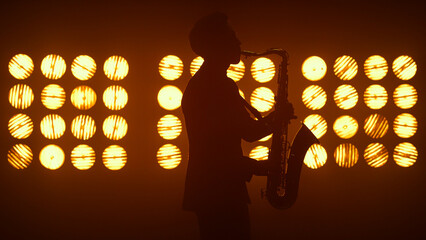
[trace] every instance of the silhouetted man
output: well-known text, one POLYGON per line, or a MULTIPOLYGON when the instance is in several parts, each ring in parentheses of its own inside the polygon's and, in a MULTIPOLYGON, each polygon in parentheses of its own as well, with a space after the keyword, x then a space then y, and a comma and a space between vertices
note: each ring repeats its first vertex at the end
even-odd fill
POLYGON ((245 182, 250 180, 253 173, 260 170, 260 162, 243 156, 241 145, 241 139, 252 142, 272 133, 270 116, 259 121, 252 118, 245 107, 237 86, 233 80, 227 77, 227 70, 230 65, 240 62, 240 42, 227 22, 227 16, 221 13, 214 13, 199 20, 190 32, 190 43, 194 52, 204 58, 204 63, 195 75, 189 81, 182 99, 182 105, 189 141, 189 157, 183 205, 185 210, 194 211, 198 218, 201 239, 250 239, 250 226, 248 208, 249 198, 245 182))

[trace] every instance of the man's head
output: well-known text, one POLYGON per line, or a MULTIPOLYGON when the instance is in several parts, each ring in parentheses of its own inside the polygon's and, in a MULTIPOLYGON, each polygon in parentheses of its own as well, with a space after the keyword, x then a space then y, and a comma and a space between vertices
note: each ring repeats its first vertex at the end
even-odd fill
POLYGON ((191 48, 197 54, 206 59, 210 59, 223 62, 229 64, 235 64, 239 62, 241 53, 240 42, 237 38, 234 32, 228 24, 226 15, 222 13, 217 12, 199 19, 192 29, 189 36, 191 48))

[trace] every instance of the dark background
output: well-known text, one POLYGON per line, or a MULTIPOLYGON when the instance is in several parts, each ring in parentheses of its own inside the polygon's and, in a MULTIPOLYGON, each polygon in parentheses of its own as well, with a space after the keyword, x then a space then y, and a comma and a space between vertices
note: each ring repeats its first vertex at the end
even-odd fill
MULTIPOLYGON (((183 90, 189 78, 189 63, 195 57, 188 44, 187 35, 194 22, 202 16, 217 10, 226 12, 242 43, 242 48, 257 51, 272 47, 285 48, 290 54, 290 100, 294 103, 297 115, 304 117, 309 113, 300 101, 301 92, 309 83, 301 76, 300 67, 304 59, 312 55, 321 56, 330 67, 335 59, 344 54, 354 57, 360 66, 367 57, 376 54, 382 55, 389 63, 398 56, 406 54, 414 58, 418 67, 417 75, 409 82, 416 87, 419 94, 419 101, 411 111, 419 121, 418 133, 409 141, 415 144, 419 152, 419 159, 411 168, 398 167, 391 158, 385 166, 374 170, 361 160, 351 169, 340 168, 333 162, 332 151, 338 142, 330 129, 337 108, 329 107, 329 131, 324 139, 330 157, 325 166, 317 170, 303 169, 298 200, 292 208, 284 211, 273 209, 266 200, 260 199, 260 188, 265 187, 265 178, 255 177, 248 186, 252 202, 250 209, 253 239, 419 239, 425 236, 426 165, 424 161, 423 139, 425 59, 425 8, 422 1, 305 1, 247 1, 243 2, 207 1, 161 1, 154 3, 123 1, 13 1, 1 2, 0 24, 1 28, 0 60, 1 134, 0 188, 1 239, 197 239, 197 227, 195 215, 180 210, 187 159, 186 134, 172 141, 180 147, 184 156, 181 165, 173 170, 165 170, 158 166, 155 155, 158 148, 165 143, 156 132, 156 122, 167 112, 157 107, 156 94, 163 84, 174 84, 183 90), (51 53, 61 54, 67 63, 67 71, 60 82, 68 92, 80 83, 71 75, 70 64, 75 57, 81 54, 92 56, 98 64, 98 71, 88 84, 99 92, 110 84, 102 72, 102 64, 109 56, 120 55, 126 58, 131 66, 127 78, 119 83, 129 91, 129 103, 121 113, 129 122, 129 133, 118 143, 127 149, 129 157, 127 165, 121 171, 110 171, 101 164, 100 155, 106 146, 113 143, 102 136, 100 122, 111 113, 103 106, 99 93, 97 106, 88 111, 98 122, 98 131, 88 143, 96 149, 97 160, 93 168, 87 171, 75 170, 69 159, 69 153, 77 143, 68 129, 64 137, 55 141, 44 140, 37 125, 48 111, 43 109, 38 95, 48 81, 43 77, 39 68, 42 58, 51 53), (35 62, 35 71, 27 81, 35 92, 35 101, 29 109, 22 111, 14 110, 7 101, 9 88, 18 82, 7 72, 8 61, 17 53, 27 53, 35 62), (35 124, 35 130, 28 140, 16 141, 8 134, 7 123, 10 117, 17 112, 24 112, 31 116, 35 124), (7 150, 17 142, 27 143, 33 150, 34 160, 28 169, 17 171, 6 162, 7 150), (46 170, 38 161, 38 154, 41 148, 51 142, 63 147, 67 157, 64 165, 57 171, 46 170), (174 82, 163 81, 157 71, 159 60, 169 54, 179 55, 185 65, 184 75, 174 82)), ((81 112, 73 109, 68 96, 65 106, 58 111, 69 125, 72 118, 81 112)), ((330 70, 321 84, 329 92, 336 87, 337 79, 330 70)), ((390 152, 400 141, 390 129, 389 137, 384 140, 390 152)), ((351 115, 365 117, 367 109, 360 101, 351 115)), ((363 88, 368 81, 361 68, 356 79, 363 88)), ((365 137, 354 138, 361 152, 367 144, 365 137)), ((387 77, 392 90, 397 81, 390 71, 387 77)), ((382 113, 392 114, 396 109, 389 103, 382 113)), ((171 112, 182 117, 179 109, 171 112)))

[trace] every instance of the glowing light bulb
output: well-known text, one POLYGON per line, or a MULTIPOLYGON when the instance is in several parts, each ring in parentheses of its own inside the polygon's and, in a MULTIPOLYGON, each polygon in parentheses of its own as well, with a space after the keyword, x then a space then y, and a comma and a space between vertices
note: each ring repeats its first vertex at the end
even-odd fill
POLYGON ((303 91, 302 96, 302 100, 305 105, 308 109, 314 110, 318 110, 322 108, 326 103, 327 99, 327 95, 325 91, 320 86, 316 85, 310 85, 303 91))
POLYGON ((393 123, 393 127, 394 131, 399 137, 404 138, 409 138, 413 136, 416 133, 418 124, 416 118, 412 115, 408 113, 402 113, 396 117, 393 123))
POLYGON ((354 136, 357 132, 358 128, 358 124, 356 120, 352 117, 347 115, 343 115, 336 119, 336 120, 333 125, 333 129, 337 135, 341 138, 346 139, 348 139, 354 136))
POLYGON ((199 57, 194 58, 191 63, 190 66, 190 72, 191 76, 194 76, 197 71, 198 71, 202 64, 203 64, 204 60, 201 56, 197 56, 199 57))
POLYGON ((159 92, 157 98, 159 105, 163 108, 167 110, 174 110, 180 107, 183 94, 182 93, 180 89, 174 86, 170 85, 165 85, 167 86, 162 87, 159 92))
POLYGON ((275 96, 273 92, 269 88, 265 87, 257 87, 253 92, 250 97, 250 102, 252 106, 256 108, 259 112, 266 112, 270 110, 271 110, 274 105, 275 101, 275 96))
POLYGON ((124 148, 118 145, 111 145, 108 147, 103 151, 102 158, 104 166, 111 170, 119 170, 123 168, 127 162, 127 153, 124 148))
POLYGON ((167 80, 175 80, 179 78, 182 75, 183 71, 183 64, 182 60, 178 57, 174 55, 170 55, 163 57, 159 64, 159 72, 162 77, 167 80))
POLYGON ((324 147, 319 144, 314 143, 316 144, 311 145, 308 150, 304 158, 304 164, 308 167, 312 169, 317 169, 321 167, 326 163, 327 159, 327 153, 324 147))
POLYGON ((66 127, 65 122, 62 117, 57 114, 49 114, 42 119, 40 123, 40 129, 43 136, 49 139, 56 139, 60 138, 64 134, 66 127))
POLYGON ((321 58, 317 56, 311 56, 304 61, 302 65, 302 73, 305 78, 311 81, 317 81, 322 79, 325 75, 327 70, 327 66, 324 60, 321 58))
POLYGON ((267 160, 268 160, 269 152, 269 148, 265 146, 257 146, 251 150, 249 154, 249 157, 258 161, 267 160))
POLYGON ((78 79, 84 81, 91 79, 94 75, 97 67, 95 62, 94 59, 89 56, 85 55, 80 55, 74 59, 71 65, 71 70, 73 75, 78 79))
POLYGON ((387 150, 383 144, 379 143, 370 143, 366 148, 364 152, 364 158, 369 166, 376 168, 383 166, 387 162, 388 158, 389 155, 387 150))
POLYGON ((336 59, 334 66, 334 72, 336 76, 342 80, 346 81, 351 80, 355 77, 358 71, 358 67, 357 63, 352 57, 345 55, 342 56, 336 59))
POLYGON ((13 137, 19 139, 24 139, 29 137, 33 131, 33 123, 30 117, 24 114, 20 113, 15 115, 9 120, 8 127, 9 131, 12 136, 13 137))
POLYGON ((103 101, 106 107, 111 110, 119 110, 123 109, 126 105, 128 101, 128 95, 126 91, 123 87, 115 85, 111 86, 110 86, 104 91, 103 96, 103 101))
POLYGON ((32 161, 33 159, 33 155, 32 151, 30 147, 24 144, 15 144, 8 152, 8 161, 14 168, 19 169, 23 169, 27 168, 32 161))
POLYGON ((409 109, 413 107, 417 102, 418 98, 418 95, 416 89, 412 86, 408 84, 402 84, 397 87, 393 93, 393 97, 395 105, 402 109, 409 109))
POLYGON ((365 132, 369 137, 377 139, 377 138, 381 138, 386 135, 387 132, 389 127, 387 119, 383 116, 379 114, 372 114, 364 120, 364 130, 365 132))
POLYGON ((244 75, 245 71, 245 67, 244 63, 240 60, 241 61, 237 64, 231 64, 227 70, 227 76, 236 82, 240 80, 244 75))
POLYGON ((41 65, 41 69, 42 73, 46 78, 56 80, 56 79, 60 79, 64 74, 66 70, 66 65, 65 61, 61 56, 53 54, 50 54, 43 59, 41 65))
POLYGON ((17 84, 12 87, 9 92, 9 97, 8 95, 9 102, 14 108, 19 109, 25 109, 31 106, 32 102, 33 102, 34 98, 33 90, 27 85, 23 84, 17 84))
POLYGON ((127 133, 128 127, 128 125, 126 121, 123 117, 116 115, 111 115, 105 119, 103 125, 103 129, 104 135, 108 138, 112 140, 119 140, 123 138, 127 133))
POLYGON ((258 58, 252 63, 251 70, 252 75, 255 80, 261 83, 269 82, 275 75, 275 65, 269 58, 261 57, 259 58, 258 58))
POLYGON ((74 106, 75 107, 80 110, 87 110, 91 108, 95 105, 97 98, 96 93, 93 89, 88 86, 83 85, 77 87, 72 91, 71 96, 71 102, 74 106))
POLYGON ((65 94, 65 90, 60 86, 56 84, 48 84, 42 91, 41 96, 41 100, 44 106, 49 109, 53 110, 61 108, 65 102, 66 97, 65 94))
POLYGON ((80 170, 85 170, 89 169, 94 165, 95 159, 95 151, 89 146, 85 144, 80 144, 73 149, 71 153, 71 161, 74 167, 75 167, 80 170))
POLYGON ((11 75, 15 78, 21 80, 28 78, 32 73, 34 69, 34 65, 32 60, 28 55, 22 54, 16 54, 9 62, 8 68, 11 75))
POLYGON ((46 168, 51 170, 55 170, 60 168, 63 164, 64 163, 65 155, 63 151, 59 146, 52 144, 45 146, 41 151, 39 157, 41 164, 46 168))
POLYGON ((334 100, 337 106, 342 109, 347 110, 352 108, 357 105, 358 99, 358 94, 356 90, 353 86, 345 84, 344 85, 340 85, 336 90, 334 94, 334 100))
POLYGON ((413 165, 416 161, 418 156, 418 152, 415 146, 411 143, 407 142, 404 142, 399 144, 394 148, 393 157, 396 164, 402 167, 409 167, 413 165))
POLYGON ((157 159, 158 163, 162 168, 167 169, 173 169, 177 167, 180 163, 182 159, 181 153, 180 149, 176 146, 172 144, 166 144, 159 148, 157 152, 157 159))
POLYGON ((316 114, 311 114, 305 118, 303 122, 312 132, 319 140, 327 131, 327 123, 325 119, 320 115, 316 114))
POLYGON ((417 70, 417 66, 415 62, 411 57, 406 55, 402 55, 394 60, 392 67, 393 71, 398 78, 402 80, 408 80, 412 79, 415 75, 417 70))
POLYGON ((124 79, 127 75, 129 70, 129 65, 126 59, 120 56, 111 56, 105 61, 104 66, 104 72, 105 74, 110 80, 117 81, 124 79))
POLYGON ((372 80, 379 80, 383 79, 386 75, 388 70, 388 66, 386 60, 382 57, 378 55, 373 55, 366 59, 366 60, 364 64, 364 70, 367 77, 372 80))
POLYGON ((345 143, 341 144, 336 148, 334 153, 334 157, 338 166, 345 168, 349 168, 354 166, 357 162, 359 157, 358 149, 352 144, 348 143, 345 143))
POLYGON ((383 108, 386 104, 387 102, 388 96, 387 92, 385 88, 379 85, 375 84, 371 85, 365 90, 364 95, 364 101, 367 106, 372 109, 375 110, 383 108))
POLYGON ((90 139, 94 135, 96 131, 96 127, 95 122, 93 118, 87 115, 79 115, 72 120, 71 127, 71 131, 74 136, 78 139, 82 140, 86 140, 90 139))
POLYGON ((167 140, 171 140, 175 139, 181 134, 182 130, 182 124, 178 117, 174 116, 176 115, 167 114, 160 119, 157 124, 157 128, 159 135, 163 138, 167 140))

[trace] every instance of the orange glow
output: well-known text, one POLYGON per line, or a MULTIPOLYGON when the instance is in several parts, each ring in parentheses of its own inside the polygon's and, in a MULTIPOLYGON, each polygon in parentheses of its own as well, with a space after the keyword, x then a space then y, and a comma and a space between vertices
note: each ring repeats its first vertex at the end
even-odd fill
POLYGON ((87 115, 79 115, 72 120, 71 127, 71 131, 74 136, 78 139, 82 140, 86 140, 90 139, 94 135, 96 131, 96 127, 95 122, 92 117, 91 117, 87 115))
POLYGON ((305 118, 303 122, 312 132, 319 140, 327 131, 327 123, 325 119, 320 115, 316 114, 311 114, 305 118))
POLYGON ((194 58, 191 63, 190 66, 190 72, 191 76, 194 76, 197 71, 198 71, 202 64, 203 64, 204 60, 201 56, 197 56, 199 57, 194 58))
POLYGON ((46 168, 51 170, 55 170, 60 168, 63 164, 65 159, 65 155, 63 151, 59 146, 52 144, 45 146, 41 151, 39 155, 39 158, 42 165, 46 168))
POLYGON ((416 89, 412 86, 408 84, 402 84, 397 87, 393 93, 393 97, 395 105, 402 109, 408 109, 413 107, 416 103, 418 99, 418 95, 416 89))
POLYGON ((167 169, 173 169, 177 167, 180 163, 182 159, 181 153, 180 149, 176 146, 172 144, 166 144, 159 148, 157 152, 157 157, 158 163, 162 168, 167 169))
POLYGON ((15 115, 9 120, 8 127, 9 131, 12 136, 13 137, 19 139, 24 139, 29 137, 33 131, 33 123, 30 117, 24 114, 20 113, 15 115))
POLYGON ((8 152, 8 161, 14 168, 19 169, 23 169, 27 168, 32 161, 33 159, 33 154, 29 146, 28 146, 24 144, 15 144, 8 152))
POLYGON ((164 116, 159 120, 157 124, 157 128, 159 135, 163 138, 167 140, 171 140, 175 139, 181 134, 182 130, 182 124, 178 117, 174 115, 169 114, 164 116))
POLYGON ((271 140, 272 134, 271 134, 269 135, 268 135, 264 137, 263 138, 258 140, 260 142, 265 142, 269 140, 270 138, 271 140))
POLYGON ((240 80, 244 75, 245 71, 245 67, 244 63, 240 60, 241 61, 237 64, 231 64, 227 70, 227 76, 236 82, 240 80))
POLYGON ((321 167, 326 163, 327 159, 327 153, 324 147, 319 144, 314 143, 316 144, 311 145, 306 154, 304 160, 304 164, 308 167, 312 169, 317 169, 321 167))
POLYGON ((382 57, 378 55, 373 55, 366 59, 366 60, 364 64, 364 70, 367 77, 372 80, 379 80, 383 79, 386 75, 388 70, 388 66, 386 60, 382 57))
POLYGON ((170 55, 163 57, 159 64, 159 72, 162 77, 167 80, 175 80, 179 78, 182 75, 183 71, 183 64, 182 60, 178 57, 174 55, 170 55))
POLYGON ((60 79, 64 74, 66 70, 66 65, 65 61, 61 56, 53 54, 50 54, 43 59, 41 65, 41 69, 42 73, 46 78, 56 80, 56 79, 60 79))
POLYGON ((74 59, 71 65, 71 70, 73 75, 78 79, 83 81, 88 80, 93 77, 96 71, 97 67, 95 62, 94 59, 89 56, 85 55, 80 55, 74 59))
POLYGON ((157 98, 159 105, 163 108, 167 110, 174 110, 180 107, 181 103, 181 100, 183 95, 180 89, 174 86, 170 85, 165 85, 167 86, 162 87, 159 92, 157 98))
POLYGON ((111 115, 104 120, 103 125, 103 130, 104 134, 108 139, 115 140, 119 140, 123 138, 127 133, 128 127, 128 125, 126 121, 123 117, 116 115, 111 115))
POLYGON ((357 162, 359 157, 358 149, 352 144, 348 143, 343 143, 345 144, 341 144, 335 149, 334 156, 336 162, 340 167, 347 168, 353 167, 357 162))
POLYGON ((251 150, 249 154, 249 157, 258 161, 267 160, 268 160, 269 152, 269 148, 265 146, 257 146, 251 150))
POLYGON ((66 129, 66 127, 65 122, 62 117, 56 114, 49 114, 42 119, 40 123, 40 129, 43 136, 49 139, 57 139, 61 137, 64 133, 66 129))
POLYGON ((374 110, 380 109, 386 105, 388 99, 388 95, 386 89, 380 85, 374 84, 372 85, 371 85, 365 90, 364 95, 364 101, 366 105, 370 108, 374 110))
POLYGON ((352 57, 345 55, 342 56, 336 59, 334 66, 334 72, 336 76, 342 80, 352 80, 356 75, 358 71, 358 67, 357 63, 352 57))
POLYGON ((412 115, 408 113, 402 113, 396 117, 393 123, 393 127, 394 131, 399 137, 404 138, 409 138, 413 136, 416 133, 418 124, 416 118, 412 115))
POLYGON ((104 72, 105 74, 110 80, 117 81, 124 79, 127 75, 129 70, 129 65, 126 59, 120 56, 111 56, 105 61, 104 66, 104 72))
POLYGON ((254 79, 259 82, 262 83, 268 82, 273 79, 276 70, 275 69, 275 65, 269 58, 261 57, 255 60, 252 64, 251 69, 251 73, 254 79))
POLYGON ((23 84, 17 84, 12 87, 9 92, 9 102, 14 108, 19 109, 25 109, 31 106, 32 102, 33 102, 34 98, 33 90, 27 85, 23 84))
POLYGON ((77 109, 82 110, 87 110, 94 106, 96 102, 97 98, 96 94, 94 90, 88 86, 83 85, 77 87, 72 91, 71 96, 71 102, 77 109))
POLYGON ((318 110, 322 108, 326 103, 327 99, 327 95, 325 91, 320 86, 316 85, 309 85, 303 92, 302 96, 302 100, 305 105, 308 109, 314 110, 318 110))
POLYGON ((406 55, 402 55, 394 60, 392 67, 393 71, 398 78, 402 80, 409 80, 415 76, 417 70, 417 66, 415 62, 411 57, 406 55))
POLYGON ((58 109, 64 105, 66 97, 65 94, 65 90, 60 86, 56 84, 49 84, 42 90, 41 95, 41 100, 44 106, 49 109, 53 110, 58 109))
POLYGON ((8 68, 11 75, 15 78, 21 80, 28 78, 32 73, 34 69, 34 65, 32 60, 28 55, 22 54, 16 54, 9 62, 8 68))
POLYGON ((370 143, 366 148, 364 152, 364 158, 369 166, 376 168, 383 166, 387 161, 389 156, 387 149, 385 148, 383 144, 379 143, 370 143))
POLYGON ((123 109, 126 105, 128 101, 128 95, 126 91, 123 87, 115 85, 111 86, 110 86, 104 91, 103 96, 103 101, 106 107, 111 110, 119 110, 123 109))
POLYGON ((352 137, 357 133, 358 127, 358 122, 352 117, 347 115, 343 115, 336 119, 336 120, 333 125, 333 129, 338 137, 345 139, 348 139, 352 137))
POLYGON ((352 108, 357 105, 358 99, 358 94, 356 90, 353 86, 345 84, 344 85, 340 85, 336 90, 334 94, 334 100, 337 106, 342 109, 347 110, 352 108))
POLYGON ((324 60, 321 58, 317 56, 311 56, 304 61, 302 65, 302 73, 305 78, 311 81, 317 81, 322 79, 325 75, 327 70, 327 66, 324 60))
POLYGON ((408 142, 405 142, 398 144, 395 148, 393 153, 393 157, 396 164, 402 167, 409 167, 413 165, 416 161, 418 156, 418 152, 415 146, 412 144, 408 142))
POLYGON ((364 120, 364 130, 365 132, 369 137, 377 139, 378 138, 382 138, 387 132, 389 127, 387 119, 383 116, 379 114, 372 114, 364 120))
POLYGON ((95 151, 89 146, 85 144, 80 144, 73 149, 71 153, 71 161, 73 165, 73 166, 80 170, 85 170, 89 169, 94 165, 95 161, 95 151))
POLYGON ((270 89, 266 87, 257 87, 253 92, 250 97, 250 102, 252 106, 256 108, 259 112, 266 112, 270 110, 271 110, 274 105, 275 101, 275 96, 271 89, 270 89))
POLYGON ((113 170, 118 170, 122 169, 125 165, 127 161, 127 154, 124 148, 118 145, 110 145, 110 146, 106 148, 103 152, 102 157, 103 163, 108 169, 113 170))

